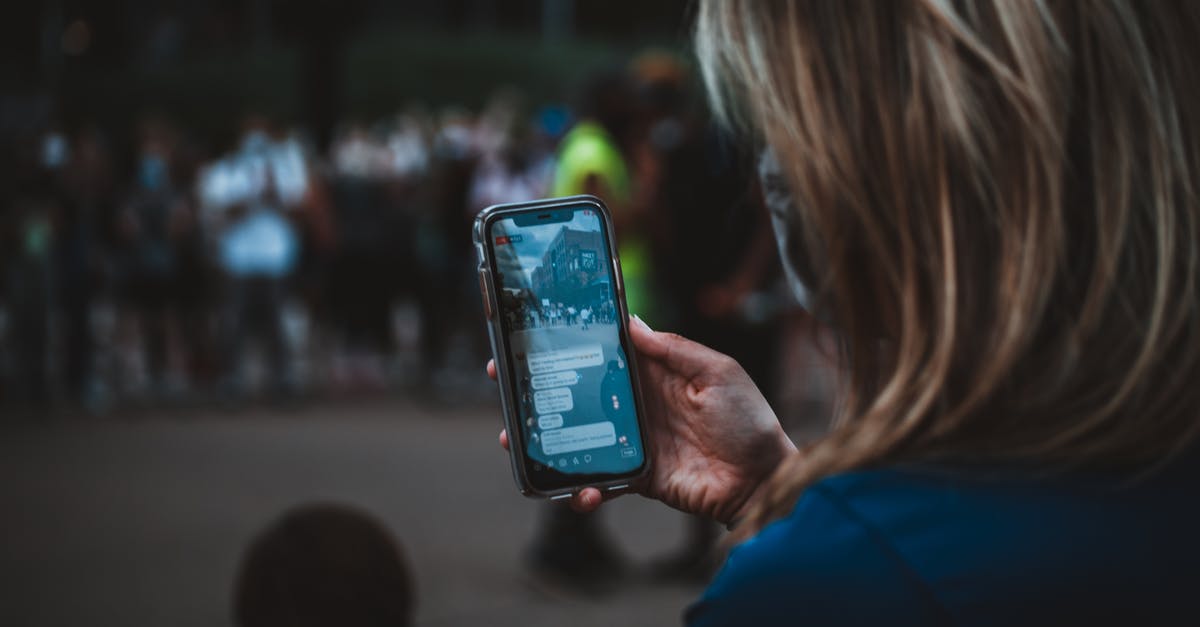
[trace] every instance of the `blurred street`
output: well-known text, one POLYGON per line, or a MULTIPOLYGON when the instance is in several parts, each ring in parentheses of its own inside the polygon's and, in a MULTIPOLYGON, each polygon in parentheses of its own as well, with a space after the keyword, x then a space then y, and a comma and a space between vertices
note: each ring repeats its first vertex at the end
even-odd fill
MULTIPOLYGON (((234 412, 185 409, 110 416, 69 416, 50 419, 6 419, 0 427, 0 598, 0 624, 12 626, 73 625, 105 626, 230 625, 231 593, 240 555, 251 539, 284 510, 301 503, 332 502, 361 507, 383 520, 402 545, 417 583, 417 625, 678 625, 681 611, 700 588, 655 584, 630 576, 613 596, 586 600, 558 595, 530 583, 521 555, 541 510, 538 503, 520 497, 513 484, 506 455, 497 447, 498 408, 493 402, 464 408, 434 408, 397 400, 305 404, 301 409, 250 406, 234 412)), ((685 530, 682 515, 636 496, 611 503, 602 515, 626 554, 642 563, 676 545, 685 530)))
MULTIPOLYGON (((833 337, 800 308, 782 274, 758 176, 758 149, 713 118, 691 46, 691 2, 483 0, 439 2, 245 0, 123 1, 37 0, 18 4, 0 27, 0 220, 0 627, 219 625, 297 627, 297 615, 325 625, 675 625, 710 573, 714 527, 635 496, 607 505, 597 526, 520 497, 498 440, 501 407, 482 369, 491 352, 479 292, 479 258, 470 233, 476 214, 490 205, 588 193, 608 205, 626 304, 654 329, 679 333, 738 359, 793 435, 809 441, 829 422, 836 379, 833 337), (291 534, 283 514, 324 503, 341 518, 300 517, 318 531, 291 534), (595 527, 605 530, 633 567, 615 576, 595 527), (378 521, 402 547, 416 588, 414 611, 403 572, 378 521), (526 552, 537 533, 539 570, 563 579, 534 578, 526 552), (239 565, 251 544, 256 548, 245 577, 239 565)), ((536 328, 555 344, 599 344, 621 307, 587 237, 564 234, 538 253, 524 280, 498 286, 511 329, 536 328)), ((570 386, 576 407, 597 411, 603 380, 570 386)))

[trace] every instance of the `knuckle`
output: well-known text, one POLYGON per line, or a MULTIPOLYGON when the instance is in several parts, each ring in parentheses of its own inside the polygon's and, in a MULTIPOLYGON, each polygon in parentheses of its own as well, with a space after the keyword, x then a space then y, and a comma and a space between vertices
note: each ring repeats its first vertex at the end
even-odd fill
POLYGON ((718 355, 714 362, 715 369, 722 374, 733 374, 741 370, 741 367, 737 360, 727 354, 718 353, 718 355))
POLYGON ((689 341, 687 339, 677 333, 671 332, 661 332, 659 336, 662 336, 665 341, 672 344, 676 344, 689 341))

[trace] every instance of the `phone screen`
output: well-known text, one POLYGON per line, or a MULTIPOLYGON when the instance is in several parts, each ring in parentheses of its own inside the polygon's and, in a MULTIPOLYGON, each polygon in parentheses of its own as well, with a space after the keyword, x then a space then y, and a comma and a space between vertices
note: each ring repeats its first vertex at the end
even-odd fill
POLYGON ((623 341, 621 308, 618 304, 605 219, 590 205, 535 211, 496 220, 489 230, 500 328, 507 338, 509 371, 512 375, 527 474, 538 489, 546 490, 608 479, 638 471, 645 462, 629 365, 623 341))

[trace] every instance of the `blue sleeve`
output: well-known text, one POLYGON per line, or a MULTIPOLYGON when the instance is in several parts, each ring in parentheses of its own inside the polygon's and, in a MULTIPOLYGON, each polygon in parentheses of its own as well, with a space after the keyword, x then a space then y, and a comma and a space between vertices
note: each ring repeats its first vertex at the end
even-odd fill
POLYGON ((761 532, 732 551, 720 573, 698 601, 686 610, 685 621, 691 627, 711 627, 729 625, 936 625, 946 620, 928 589, 907 566, 887 541, 840 499, 819 484, 807 490, 789 516, 766 527, 761 532))

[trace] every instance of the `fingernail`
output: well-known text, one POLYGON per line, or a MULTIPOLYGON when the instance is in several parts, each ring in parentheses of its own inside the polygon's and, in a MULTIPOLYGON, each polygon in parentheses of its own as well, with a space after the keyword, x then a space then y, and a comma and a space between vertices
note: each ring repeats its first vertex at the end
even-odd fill
POLYGON ((653 331, 649 325, 636 314, 633 314, 633 319, 644 329, 648 331, 653 331))

